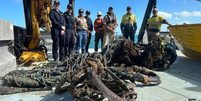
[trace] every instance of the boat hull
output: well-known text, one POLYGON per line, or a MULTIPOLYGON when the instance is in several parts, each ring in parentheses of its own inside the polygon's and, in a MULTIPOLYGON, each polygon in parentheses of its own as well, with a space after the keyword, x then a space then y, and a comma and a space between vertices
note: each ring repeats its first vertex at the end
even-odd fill
POLYGON ((201 24, 188 24, 184 25, 177 25, 169 27, 170 33, 170 34, 174 36, 174 39, 175 43, 182 53, 188 57, 191 58, 199 60, 201 60, 201 24))

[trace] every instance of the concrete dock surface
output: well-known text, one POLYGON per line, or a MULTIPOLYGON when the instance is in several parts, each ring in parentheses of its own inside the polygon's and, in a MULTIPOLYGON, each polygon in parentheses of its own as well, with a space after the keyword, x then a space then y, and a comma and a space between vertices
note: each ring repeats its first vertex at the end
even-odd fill
MULTIPOLYGON (((137 83, 137 87, 135 88, 135 92, 137 92, 138 96, 137 101, 201 101, 201 61, 194 60, 189 58, 185 56, 179 51, 177 51, 177 53, 178 57, 176 61, 170 68, 165 71, 160 72, 156 72, 161 78, 162 82, 160 85, 156 86, 142 86, 142 84, 141 83, 137 83), (194 100, 188 100, 190 99, 196 99, 194 100)), ((53 91, 38 91, 36 92, 32 92, 22 93, 7 95, 0 95, 0 101, 72 101, 71 97, 69 93, 66 93, 59 95, 54 94, 53 91)), ((89 51, 93 52, 93 49, 89 51)))

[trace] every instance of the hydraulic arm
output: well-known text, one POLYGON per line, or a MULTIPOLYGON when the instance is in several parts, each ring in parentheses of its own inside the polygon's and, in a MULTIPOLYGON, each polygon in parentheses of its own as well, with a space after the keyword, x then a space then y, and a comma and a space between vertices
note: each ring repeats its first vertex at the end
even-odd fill
POLYGON ((26 26, 27 33, 26 38, 24 44, 24 46, 28 48, 28 50, 23 52, 22 56, 19 58, 19 62, 31 62, 46 61, 47 59, 46 53, 47 53, 46 47, 44 45, 40 45, 40 41, 42 40, 40 34, 40 27, 49 33, 51 32, 51 23, 49 19, 49 13, 52 8, 52 4, 53 0, 23 0, 24 10, 26 26))
POLYGON ((40 28, 44 29, 45 30, 49 33, 51 32, 51 23, 49 19, 49 13, 52 7, 52 0, 23 0, 24 8, 25 17, 26 23, 27 35, 25 41, 25 47, 28 47, 29 50, 31 50, 38 47, 39 46, 40 38, 40 28))
MULTIPOLYGON (((48 32, 49 34, 51 31, 51 22, 49 19, 49 13, 52 8, 52 4, 53 0, 23 0, 24 9, 26 25, 27 34, 26 37, 24 44, 24 46, 28 48, 28 50, 23 52, 21 57, 19 58, 19 62, 33 62, 46 61, 47 59, 47 50, 45 46, 44 45, 40 45, 40 42, 44 39, 41 39, 40 30, 40 28, 48 32)), ((69 0, 69 3, 73 5, 73 16, 74 14, 74 0, 69 0)))
POLYGON ((149 18, 151 14, 152 9, 155 7, 156 7, 157 0, 149 0, 149 2, 145 13, 143 21, 141 27, 138 37, 138 43, 142 41, 145 31, 145 27, 147 23, 147 21, 149 18))

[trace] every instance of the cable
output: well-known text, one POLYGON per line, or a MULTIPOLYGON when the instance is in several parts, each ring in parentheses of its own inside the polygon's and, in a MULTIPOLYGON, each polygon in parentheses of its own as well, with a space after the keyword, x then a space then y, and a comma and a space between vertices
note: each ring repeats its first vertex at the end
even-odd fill
POLYGON ((134 9, 136 14, 134 15, 136 15, 137 23, 140 24, 138 22, 139 18, 138 20, 138 15, 136 9, 134 0, 131 1, 133 1, 134 9))

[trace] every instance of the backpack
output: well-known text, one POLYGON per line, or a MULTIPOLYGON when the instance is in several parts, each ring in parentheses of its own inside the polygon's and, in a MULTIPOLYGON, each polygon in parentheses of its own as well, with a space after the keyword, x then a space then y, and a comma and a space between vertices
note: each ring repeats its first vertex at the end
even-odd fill
POLYGON ((110 15, 108 14, 106 15, 108 19, 109 20, 105 23, 107 24, 111 23, 112 21, 112 23, 116 22, 116 16, 113 12, 113 19, 110 19, 110 15))

